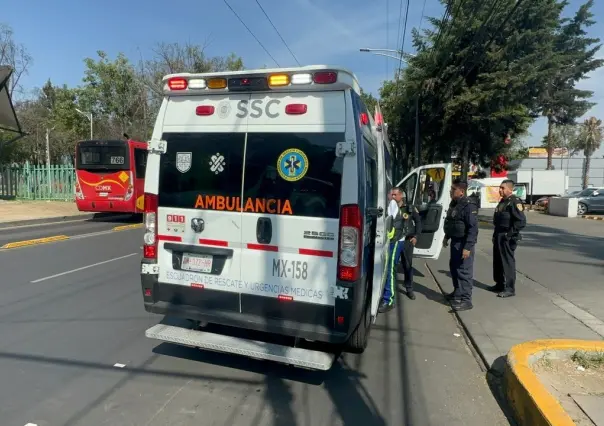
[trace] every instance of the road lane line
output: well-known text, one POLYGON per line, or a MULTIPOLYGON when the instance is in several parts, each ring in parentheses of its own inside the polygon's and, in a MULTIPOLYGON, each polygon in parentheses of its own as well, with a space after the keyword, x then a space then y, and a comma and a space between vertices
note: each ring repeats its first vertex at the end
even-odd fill
POLYGON ((136 223, 138 224, 133 224, 117 226, 113 228, 112 227, 112 231, 121 231, 125 230, 142 228, 143 224, 141 223, 136 223))
POLYGON ((57 235, 53 236, 35 239, 14 242, 8 243, 0 247, 0 248, 5 249, 9 249, 22 247, 49 243, 66 240, 71 237, 64 235, 57 235))
POLYGON ((140 253, 132 253, 127 255, 114 258, 82 267, 71 270, 56 274, 31 281, 30 283, 36 283, 44 281, 58 277, 76 272, 94 267, 119 260, 134 256, 135 255, 140 255, 140 253))

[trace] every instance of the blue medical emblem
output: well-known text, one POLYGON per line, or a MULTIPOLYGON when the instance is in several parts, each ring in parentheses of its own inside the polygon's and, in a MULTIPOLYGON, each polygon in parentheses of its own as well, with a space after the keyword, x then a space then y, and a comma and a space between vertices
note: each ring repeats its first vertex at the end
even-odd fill
POLYGON ((290 148, 283 152, 279 157, 277 163, 277 170, 279 174, 284 180, 292 182, 302 179, 308 171, 309 164, 308 159, 304 152, 298 149, 290 148))

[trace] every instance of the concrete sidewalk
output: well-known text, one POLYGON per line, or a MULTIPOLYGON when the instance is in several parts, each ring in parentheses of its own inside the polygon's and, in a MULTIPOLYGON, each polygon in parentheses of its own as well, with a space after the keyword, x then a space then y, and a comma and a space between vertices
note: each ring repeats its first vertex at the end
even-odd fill
MULTIPOLYGON (((527 215, 527 226, 522 233, 523 237, 516 255, 517 270, 527 276, 599 318, 604 320, 604 270, 604 227, 602 222, 584 220, 580 218, 572 219, 552 216, 530 211, 527 215)), ((481 229, 478 248, 492 256, 492 246, 491 242, 492 228, 486 225, 481 229)))
POLYGON ((27 224, 27 222, 43 220, 55 218, 61 220, 67 217, 78 217, 93 216, 89 213, 81 212, 77 209, 75 202, 51 201, 8 201, 0 200, 0 225, 14 224, 15 226, 21 224, 27 224))
MULTIPOLYGON (((492 228, 488 225, 481 226, 477 248, 474 272, 475 285, 473 296, 474 309, 458 313, 460 320, 487 366, 501 373, 505 363, 505 356, 512 346, 527 341, 546 338, 562 338, 600 340, 604 337, 604 287, 602 283, 602 252, 602 238, 590 237, 566 229, 554 228, 535 223, 534 213, 529 213, 530 223, 516 253, 518 274, 516 297, 502 299, 486 289, 493 285, 492 272, 491 242, 492 228)), ((448 268, 449 252, 444 249, 439 260, 426 263, 443 292, 447 293, 453 290, 448 268)), ((601 224, 593 223, 602 229, 601 224)), ((583 225, 589 221, 580 221, 583 225)))

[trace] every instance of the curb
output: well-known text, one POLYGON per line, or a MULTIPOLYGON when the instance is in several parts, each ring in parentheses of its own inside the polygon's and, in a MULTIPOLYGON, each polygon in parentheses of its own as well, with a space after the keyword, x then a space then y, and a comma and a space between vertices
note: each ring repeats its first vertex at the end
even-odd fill
POLYGON ((85 220, 93 219, 95 216, 95 214, 79 214, 81 215, 76 215, 60 216, 44 218, 5 222, 0 222, 0 230, 3 229, 26 225, 33 225, 44 224, 67 221, 80 219, 85 220))
POLYGON ((604 221, 604 216, 596 216, 588 215, 584 215, 580 218, 591 220, 604 221))
POLYGON ((508 353, 504 374, 504 381, 506 397, 515 414, 516 420, 520 426, 575 426, 575 423, 562 407, 560 403, 546 388, 539 380, 531 367, 531 359, 538 353, 555 350, 604 351, 604 341, 594 341, 563 339, 542 339, 527 342, 513 346, 508 353))
POLYGON ((16 221, 6 222, 0 222, 0 231, 5 229, 22 226, 31 226, 65 222, 70 221, 75 221, 79 220, 83 221, 88 220, 94 220, 98 219, 101 220, 105 218, 119 218, 128 216, 128 214, 112 213, 85 213, 85 214, 61 216, 49 217, 45 218, 16 221))

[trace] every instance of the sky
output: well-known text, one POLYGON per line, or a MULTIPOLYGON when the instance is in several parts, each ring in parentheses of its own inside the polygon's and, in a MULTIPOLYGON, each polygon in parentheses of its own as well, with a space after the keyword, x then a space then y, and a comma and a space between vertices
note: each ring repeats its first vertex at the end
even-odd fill
MULTIPOLYGON (((12 27, 16 41, 25 45, 35 62, 21 82, 26 89, 41 87, 49 77, 55 84, 80 85, 84 71, 84 57, 96 57, 97 50, 105 50, 113 59, 121 51, 133 61, 153 57, 152 49, 158 42, 207 44, 206 53, 210 56, 224 56, 233 52, 242 57, 247 68, 277 65, 241 23, 223 0, 209 0, 201 1, 183 0, 173 3, 156 0, 105 0, 101 2, 85 2, 74 0, 54 0, 51 8, 46 0, 23 0, 22 2, 10 1, 4 8, 0 21, 12 27)), ((379 88, 384 80, 393 76, 397 60, 359 52, 359 48, 399 49, 407 2, 403 2, 402 18, 399 22, 401 0, 286 0, 258 0, 302 65, 321 64, 344 66, 355 73, 363 89, 377 96, 379 88)), ((296 62, 254 0, 226 0, 280 66, 296 66, 296 62)), ((404 51, 412 53, 411 28, 429 25, 425 17, 441 17, 444 9, 439 0, 410 1, 404 51)), ((593 102, 599 103, 585 115, 604 118, 604 67, 591 74, 589 79, 580 82, 577 87, 594 91, 593 102)), ((547 128, 545 121, 540 118, 531 128, 523 143, 529 146, 540 145, 547 128)), ((604 39, 604 1, 597 0, 592 10, 598 23, 590 28, 590 35, 604 39)), ((571 0, 567 14, 573 13, 584 0, 571 0)), ((604 58, 604 49, 598 55, 604 58)))

